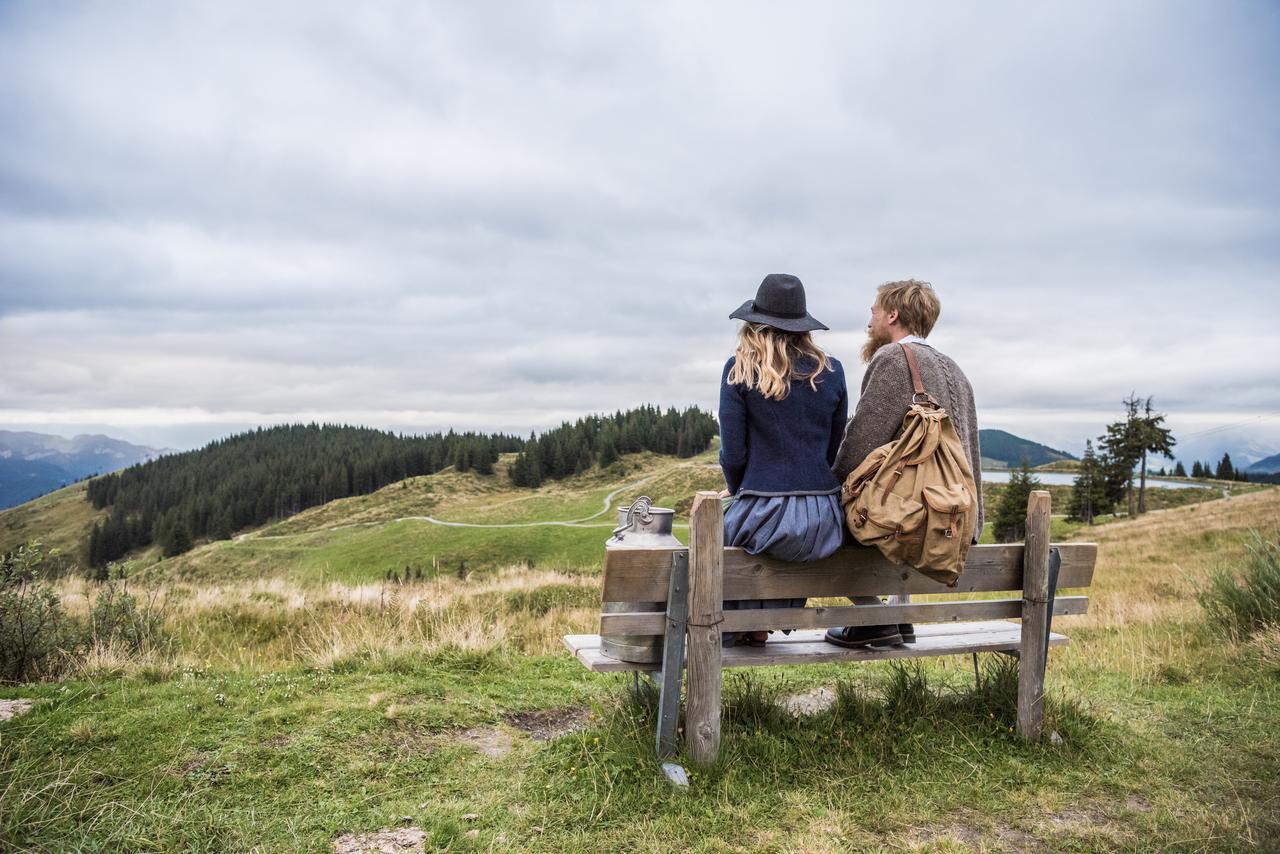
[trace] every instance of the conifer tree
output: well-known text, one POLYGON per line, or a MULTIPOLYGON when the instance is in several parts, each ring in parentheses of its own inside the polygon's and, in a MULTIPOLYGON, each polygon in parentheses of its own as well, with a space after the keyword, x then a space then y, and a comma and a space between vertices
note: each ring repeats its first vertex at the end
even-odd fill
POLYGON ((1177 477, 1187 477, 1187 473, 1181 461, 1177 461, 1173 474, 1173 475, 1177 477))
POLYGON ((1153 398, 1149 396, 1144 402, 1143 411, 1136 428, 1140 438, 1141 461, 1138 506, 1138 513, 1146 513, 1145 495, 1148 452, 1170 458, 1176 442, 1169 429, 1163 426, 1165 415, 1153 413, 1153 398))
POLYGON ((1032 473, 1025 457, 1020 467, 1013 471, 999 503, 993 522, 994 535, 997 542, 1011 542, 1023 539, 1025 535, 1025 522, 1030 493, 1042 485, 1032 473))
POLYGON ((1197 460, 1193 462, 1193 464, 1190 477, 1198 479, 1204 477, 1204 472, 1200 462, 1197 460))
POLYGON ((1109 511, 1110 503, 1107 497, 1106 474, 1093 449, 1092 442, 1087 439, 1079 473, 1074 482, 1069 505, 1068 517, 1092 525, 1094 521, 1095 516, 1109 511))
POLYGON ((1228 452, 1224 454, 1216 469, 1216 478, 1223 480, 1231 480, 1235 478, 1235 471, 1228 452))

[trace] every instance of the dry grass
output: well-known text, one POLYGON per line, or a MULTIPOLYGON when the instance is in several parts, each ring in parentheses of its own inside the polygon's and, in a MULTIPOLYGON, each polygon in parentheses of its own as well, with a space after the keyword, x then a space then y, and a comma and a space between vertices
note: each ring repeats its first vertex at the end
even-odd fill
MULTIPOLYGON (((299 663, 324 669, 347 659, 426 655, 448 650, 483 653, 506 648, 529 654, 547 654, 560 648, 560 636, 570 630, 589 631, 598 612, 598 578, 520 567, 464 579, 441 577, 424 582, 347 585, 333 582, 324 588, 305 587, 280 578, 207 585, 168 583, 135 594, 151 597, 177 641, 171 654, 153 651, 139 657, 108 647, 95 647, 86 658, 85 669, 92 673, 163 672, 190 666, 266 667, 299 663)), ((57 589, 67 610, 84 616, 91 609, 94 586, 77 577, 60 581, 57 589)))
POLYGON ((1195 594, 1218 567, 1241 563, 1246 557, 1244 538, 1249 529, 1270 530, 1280 529, 1280 489, 1266 489, 1251 494, 1150 513, 1136 519, 1081 530, 1075 539, 1099 543, 1099 559, 1091 589, 1089 614, 1063 620, 1063 626, 1118 627, 1152 623, 1163 620, 1184 621, 1199 614, 1195 594))

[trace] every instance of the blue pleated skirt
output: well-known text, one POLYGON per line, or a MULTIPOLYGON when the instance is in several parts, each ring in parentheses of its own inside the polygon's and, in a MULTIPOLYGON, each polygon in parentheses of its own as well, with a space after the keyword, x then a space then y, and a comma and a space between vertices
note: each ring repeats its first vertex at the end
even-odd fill
MULTIPOLYGON (((844 515, 837 493, 823 495, 754 496, 742 495, 733 500, 724 515, 725 545, 740 547, 752 555, 764 553, 782 560, 797 562, 815 561, 831 555, 841 547, 844 537, 844 515)), ((732 600, 722 603, 725 610, 805 607, 807 599, 732 600)), ((724 644, 733 645, 736 640, 736 633, 724 633, 724 644)))

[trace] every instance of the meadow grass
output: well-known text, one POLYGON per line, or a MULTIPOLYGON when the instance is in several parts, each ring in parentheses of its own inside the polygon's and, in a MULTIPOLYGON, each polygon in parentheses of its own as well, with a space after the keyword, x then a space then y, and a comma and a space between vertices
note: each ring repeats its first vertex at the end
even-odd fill
MULTIPOLYGON (((959 850, 1266 849, 1280 843, 1274 781, 1280 771, 1280 643, 1265 636, 1238 643, 1204 617, 1195 596, 1215 571, 1245 559, 1245 531, 1280 515, 1280 490, 1103 525, 1086 533, 1102 543, 1090 614, 1056 621, 1073 642, 1050 657, 1046 724, 1061 741, 1027 746, 1013 733, 1012 670, 1001 656, 983 656, 980 681, 969 657, 864 666, 826 665, 726 673, 723 752, 716 766, 694 770, 688 792, 666 785, 652 756, 653 692, 634 693, 628 677, 591 675, 558 648, 560 634, 594 629, 599 581, 592 570, 515 567, 399 584, 334 580, 321 585, 286 577, 191 580, 160 574, 150 588, 176 641, 170 655, 129 658, 119 651, 97 649, 72 680, 0 689, 0 696, 34 698, 34 711, 0 725, 0 848, 127 850, 319 850, 344 831, 369 831, 409 823, 426 831, 430 849, 473 850, 513 847, 541 850, 959 850), (835 704, 806 716, 787 712, 784 699, 821 686, 835 693, 835 704), (538 715, 577 722, 552 739, 525 725, 538 715)), ((68 610, 87 608, 87 583, 68 577, 58 587, 68 610)))

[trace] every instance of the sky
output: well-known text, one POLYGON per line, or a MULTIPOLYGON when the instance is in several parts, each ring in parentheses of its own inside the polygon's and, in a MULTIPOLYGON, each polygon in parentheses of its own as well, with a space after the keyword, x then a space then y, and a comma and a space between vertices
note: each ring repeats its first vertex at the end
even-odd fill
POLYGON ((0 429, 109 433, 159 446, 190 447, 248 426, 304 420, 355 423, 413 432, 452 428, 528 432, 583 415, 649 403, 712 408, 738 325, 727 317, 770 272, 792 272, 805 282, 811 312, 831 328, 816 339, 860 380, 859 352, 876 284, 909 276, 933 282, 944 309, 929 342, 957 360, 975 387, 980 423, 1078 452, 1134 392, 1153 398, 1189 451, 1212 439, 1258 457, 1280 451, 1280 109, 1280 3, 864 3, 79 3, 0 2, 0 429))

